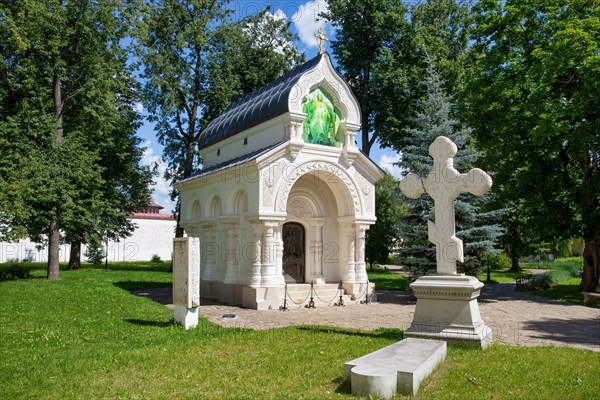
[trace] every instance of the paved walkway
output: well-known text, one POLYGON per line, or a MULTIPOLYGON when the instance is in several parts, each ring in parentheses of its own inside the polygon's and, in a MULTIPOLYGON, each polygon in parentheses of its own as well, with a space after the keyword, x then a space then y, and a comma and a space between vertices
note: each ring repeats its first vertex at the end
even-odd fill
MULTIPOLYGON (((485 285, 480 296, 480 311, 483 319, 493 330, 494 340, 509 344, 530 346, 545 345, 568 346, 593 350, 600 352, 600 309, 562 302, 516 291, 514 284, 485 285)), ((385 291, 377 291, 378 303, 366 305, 351 305, 344 307, 320 307, 316 309, 294 308, 287 311, 270 310, 260 311, 219 304, 202 299, 200 314, 212 322, 223 326, 258 329, 272 329, 291 325, 316 324, 336 327, 372 330, 381 327, 407 329, 411 324, 415 307, 415 300, 409 292, 385 291), (235 314, 235 318, 225 318, 235 314)), ((171 288, 153 290, 137 291, 136 294, 146 296, 167 305, 172 301, 171 288)))

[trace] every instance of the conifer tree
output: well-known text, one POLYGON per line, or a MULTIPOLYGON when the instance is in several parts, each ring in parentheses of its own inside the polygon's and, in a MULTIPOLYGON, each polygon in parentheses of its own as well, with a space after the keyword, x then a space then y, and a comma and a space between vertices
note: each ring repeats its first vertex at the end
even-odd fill
MULTIPOLYGON (((477 152, 469 143, 470 128, 461 127, 456 119, 452 118, 452 99, 443 92, 441 79, 431 64, 428 68, 428 75, 425 81, 426 96, 416 102, 417 112, 409 121, 411 127, 405 130, 408 146, 404 148, 400 165, 403 169, 403 174, 414 173, 420 176, 427 176, 433 165, 433 161, 428 152, 429 145, 439 136, 446 136, 456 144, 459 150, 454 159, 454 167, 461 172, 471 169, 477 158, 477 152)), ((501 227, 492 220, 499 215, 497 211, 484 212, 483 207, 489 200, 489 196, 476 197, 470 194, 462 194, 455 200, 455 211, 457 231, 455 235, 464 241, 464 263, 459 263, 457 271, 475 276, 480 270, 482 256, 494 253, 494 244, 501 231, 501 227)), ((426 194, 417 199, 408 199, 409 214, 402 219, 400 232, 403 242, 402 250, 400 255, 402 264, 415 278, 436 271, 435 246, 428 241, 427 220, 433 220, 434 206, 432 199, 426 194)))

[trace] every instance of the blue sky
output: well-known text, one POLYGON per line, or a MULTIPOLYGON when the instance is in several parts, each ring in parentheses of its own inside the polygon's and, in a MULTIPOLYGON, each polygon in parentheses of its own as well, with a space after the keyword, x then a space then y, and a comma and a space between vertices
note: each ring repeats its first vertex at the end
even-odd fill
MULTIPOLYGON (((317 42, 315 35, 320 27, 324 28, 328 37, 333 40, 336 34, 335 29, 329 24, 318 18, 319 13, 325 10, 326 2, 321 0, 300 1, 296 0, 284 1, 250 1, 240 0, 231 2, 230 6, 234 11, 234 19, 240 19, 255 14, 269 5, 273 13, 291 22, 291 30, 299 36, 296 46, 302 51, 306 53, 306 60, 310 59, 317 55, 317 42)), ((174 204, 170 199, 168 194, 170 190, 169 183, 164 180, 162 176, 165 166, 161 159, 163 148, 157 141, 154 131, 154 125, 146 121, 138 131, 138 135, 144 142, 147 148, 144 157, 144 163, 148 164, 156 162, 159 166, 159 175, 155 179, 156 183, 153 188, 155 201, 165 207, 164 213, 170 212, 173 208, 174 204)), ((398 178, 399 174, 399 168, 391 165, 398 160, 398 155, 390 149, 381 149, 377 143, 372 147, 370 155, 371 159, 398 178)), ((325 49, 330 52, 328 42, 325 49)))

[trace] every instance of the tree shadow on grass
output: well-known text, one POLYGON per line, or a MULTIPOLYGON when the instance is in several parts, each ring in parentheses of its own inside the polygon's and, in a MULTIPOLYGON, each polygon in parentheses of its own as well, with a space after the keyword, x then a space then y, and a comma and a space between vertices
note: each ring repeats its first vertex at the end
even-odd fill
POLYGON ((298 330, 307 331, 315 333, 336 334, 341 334, 351 336, 356 336, 372 338, 379 338, 399 341, 403 339, 403 332, 401 329, 393 328, 378 328, 372 331, 365 331, 353 329, 313 325, 301 325, 297 327, 298 330))
POLYGON ((174 326, 176 325, 174 321, 173 320, 165 321, 153 321, 149 320, 131 319, 126 319, 125 321, 131 324, 141 326, 163 327, 167 327, 174 326))
POLYGON ((113 285, 130 292, 141 290, 160 288, 164 288, 171 287, 173 283, 163 282, 141 281, 132 281, 126 280, 128 281, 124 281, 114 282, 113 285))

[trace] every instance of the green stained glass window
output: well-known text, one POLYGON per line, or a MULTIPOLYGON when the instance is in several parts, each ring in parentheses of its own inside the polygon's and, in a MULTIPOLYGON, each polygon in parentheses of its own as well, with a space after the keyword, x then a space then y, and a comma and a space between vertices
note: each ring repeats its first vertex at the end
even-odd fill
POLYGON ((336 147, 340 147, 339 127, 341 118, 339 111, 334 106, 331 96, 321 88, 317 88, 310 93, 305 99, 303 103, 303 112, 307 114, 307 117, 303 124, 303 140, 308 143, 326 145, 336 147))

